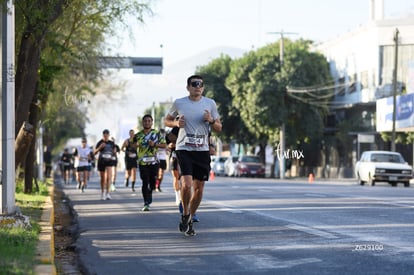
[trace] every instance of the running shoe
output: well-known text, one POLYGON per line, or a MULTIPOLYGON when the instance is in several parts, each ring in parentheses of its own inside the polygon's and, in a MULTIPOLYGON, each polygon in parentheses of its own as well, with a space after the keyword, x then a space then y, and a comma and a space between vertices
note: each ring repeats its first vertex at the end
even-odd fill
POLYGON ((101 200, 106 200, 106 193, 104 192, 102 192, 101 196, 101 200))
POLYGON ((113 191, 116 191, 116 188, 114 183, 112 183, 110 188, 112 192, 113 191))
POLYGON ((195 236, 196 234, 193 228, 193 223, 192 221, 188 224, 188 228, 185 232, 185 236, 195 236))
POLYGON ((188 231, 190 219, 190 215, 182 215, 181 218, 180 225, 179 223, 179 228, 180 232, 184 232, 188 231))
POLYGON ((143 208, 142 207, 142 211, 147 212, 145 211, 150 211, 150 209, 149 205, 145 204, 143 208))
POLYGON ((129 183, 129 180, 127 178, 125 181, 125 187, 128 187, 129 183))
POLYGON ((112 199, 110 194, 108 193, 107 192, 106 199, 107 200, 111 200, 112 199))
POLYGON ((85 186, 83 184, 81 187, 81 193, 84 193, 85 186))
POLYGON ((77 187, 77 189, 81 189, 81 184, 82 183, 78 182, 77 187))
POLYGON ((195 213, 192 218, 192 222, 199 222, 200 221, 197 215, 195 213))

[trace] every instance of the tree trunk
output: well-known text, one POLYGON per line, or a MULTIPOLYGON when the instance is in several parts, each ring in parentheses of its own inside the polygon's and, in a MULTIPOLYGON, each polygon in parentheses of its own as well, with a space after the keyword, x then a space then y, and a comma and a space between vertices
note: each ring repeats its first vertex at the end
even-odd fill
POLYGON ((36 142, 32 142, 29 149, 25 162, 24 181, 24 193, 28 194, 32 193, 33 189, 33 183, 35 167, 35 156, 36 142))
MULTIPOLYGON (((25 185, 24 192, 27 193, 31 193, 33 190, 33 180, 35 176, 35 171, 37 171, 36 167, 36 129, 33 133, 33 138, 31 143, 29 149, 25 162, 25 182, 24 187, 25 185)), ((39 109, 38 104, 37 105, 38 99, 38 90, 36 85, 35 92, 32 103, 30 106, 30 110, 29 121, 35 130, 38 125, 39 109)))
POLYGON ((31 143, 33 139, 35 130, 33 126, 29 123, 28 122, 24 122, 19 131, 15 142, 15 164, 16 170, 20 166, 24 166, 26 157, 28 153, 31 143))
POLYGON ((15 114, 16 118, 15 125, 16 130, 21 128, 24 122, 28 120, 30 107, 35 92, 35 88, 39 80, 38 76, 38 72, 40 65, 40 56, 41 48, 40 44, 43 39, 41 38, 38 39, 27 30, 22 37, 17 63, 17 67, 15 89, 15 114))
MULTIPOLYGON (((15 95, 15 127, 16 131, 15 136, 18 136, 18 131, 28 119, 31 106, 39 81, 40 60, 45 36, 51 25, 63 12, 63 8, 68 6, 70 1, 64 0, 46 1, 38 0, 34 0, 36 3, 32 6, 40 9, 34 10, 32 16, 25 22, 30 22, 24 28, 20 41, 20 47, 18 54, 16 68, 15 95)), ((20 164, 24 164, 26 155, 29 147, 19 143, 26 140, 16 138, 16 148, 20 148, 20 151, 15 150, 16 159, 20 158, 20 164)))

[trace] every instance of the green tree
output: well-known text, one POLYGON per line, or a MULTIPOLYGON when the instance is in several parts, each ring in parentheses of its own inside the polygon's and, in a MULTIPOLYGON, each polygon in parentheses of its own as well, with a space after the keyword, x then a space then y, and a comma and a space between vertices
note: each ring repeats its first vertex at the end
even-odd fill
POLYGON ((285 44, 286 50, 285 62, 281 72, 281 78, 287 88, 286 106, 288 126, 288 138, 292 141, 291 145, 321 137, 323 128, 324 119, 328 112, 328 104, 331 100, 333 95, 333 90, 325 85, 332 83, 332 79, 329 71, 329 67, 325 57, 318 53, 310 51, 311 41, 303 40, 292 42, 288 40, 285 44), (291 89, 289 92, 289 87, 298 87, 299 91, 295 94, 291 89))
POLYGON ((280 64, 279 44, 275 43, 251 52, 232 62, 230 74, 226 80, 226 85, 231 92, 234 106, 239 110, 240 115, 250 134, 254 135, 256 142, 263 149, 270 141, 275 148, 279 140, 278 131, 282 124, 286 123, 287 141, 288 145, 294 145, 309 141, 321 135, 324 116, 328 110, 327 104, 331 97, 333 91, 318 89, 312 92, 306 91, 296 94, 290 93, 288 87, 306 87, 324 84, 331 81, 327 62, 323 56, 309 51, 310 41, 300 40, 293 42, 285 39, 284 60, 283 68, 280 64))
POLYGON ((221 139, 227 142, 234 140, 240 140, 240 133, 247 132, 244 124, 240 117, 239 109, 236 108, 233 104, 233 97, 229 89, 225 86, 226 78, 229 76, 232 59, 227 55, 221 55, 220 57, 213 60, 208 64, 197 68, 196 74, 202 75, 206 84, 205 87, 205 95, 215 100, 223 127, 222 132, 218 134, 221 139), (241 131, 243 129, 246 131, 241 131))
MULTIPOLYGON (((138 21, 142 23, 144 13, 150 10, 148 4, 135 0, 75 0, 71 1, 61 0, 34 0, 32 1, 15 1, 16 19, 16 43, 17 49, 15 99, 16 109, 16 167, 23 164, 27 169, 31 169, 31 163, 26 163, 26 157, 35 153, 29 148, 35 148, 31 144, 32 140, 23 138, 19 133, 24 122, 30 122, 36 130, 39 117, 37 108, 44 107, 51 92, 56 91, 62 93, 65 82, 75 92, 91 91, 90 83, 97 83, 99 73, 97 64, 98 58, 104 50, 104 36, 115 34, 115 27, 125 24, 131 15, 138 21)), ((30 191, 31 187, 30 176, 26 182, 27 186, 26 191, 30 191)), ((30 136, 35 137, 36 131, 32 132, 30 136)), ((31 155, 30 159, 34 159, 31 155)))

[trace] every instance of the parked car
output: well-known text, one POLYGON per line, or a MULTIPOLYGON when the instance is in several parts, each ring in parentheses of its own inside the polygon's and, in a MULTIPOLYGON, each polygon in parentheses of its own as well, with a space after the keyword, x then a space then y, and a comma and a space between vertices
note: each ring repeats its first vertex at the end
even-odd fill
POLYGON ((212 156, 210 165, 212 170, 216 176, 224 176, 225 174, 224 164, 227 159, 227 157, 219 156, 212 156))
POLYGON ((235 176, 235 166, 237 161, 239 157, 237 156, 231 156, 229 157, 228 157, 224 164, 225 176, 235 176))
POLYGON ((355 174, 359 184, 363 186, 366 181, 370 185, 374 186, 376 182, 387 182, 394 186, 396 186, 398 182, 403 183, 405 187, 409 187, 410 181, 413 177, 412 168, 403 158, 401 154, 397 152, 383 151, 365 151, 362 155, 359 161, 356 162, 355 169, 355 174))
POLYGON ((241 177, 239 176, 265 177, 265 167, 258 156, 246 155, 241 156, 235 156, 229 157, 225 163, 225 174, 228 176, 234 176, 241 177))

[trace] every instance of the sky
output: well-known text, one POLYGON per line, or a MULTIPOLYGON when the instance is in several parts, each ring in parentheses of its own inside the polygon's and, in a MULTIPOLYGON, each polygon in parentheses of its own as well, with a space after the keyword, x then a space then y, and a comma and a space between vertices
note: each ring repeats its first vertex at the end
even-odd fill
MULTIPOLYGON (((115 74, 114 81, 127 81, 121 102, 112 102, 110 106, 102 106, 102 102, 98 100, 90 110, 91 123, 87 127, 86 132, 99 138, 103 128, 112 128, 115 136, 122 137, 117 129, 122 120, 133 120, 154 104, 187 95, 185 87, 186 77, 192 74, 198 65, 206 65, 208 61, 219 56, 221 50, 233 57, 239 57, 244 52, 262 47, 279 39, 282 31, 285 37, 295 40, 299 38, 310 39, 317 43, 327 41, 367 23, 369 19, 369 0, 209 0, 151 0, 153 16, 145 16, 143 25, 131 22, 132 39, 127 32, 120 31, 119 37, 108 39, 108 44, 111 48, 110 55, 142 57, 163 57, 163 73, 159 75, 134 75, 130 69, 119 70, 115 74), (110 113, 99 114, 111 109, 110 113)), ((384 0, 384 18, 397 18, 409 13, 414 14, 414 0, 384 0)))

